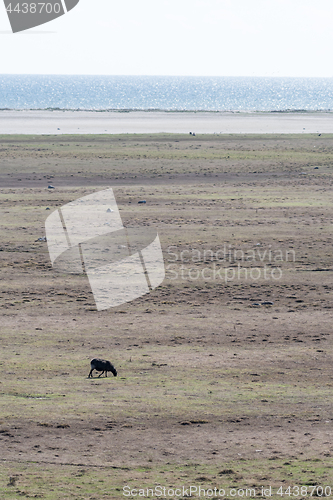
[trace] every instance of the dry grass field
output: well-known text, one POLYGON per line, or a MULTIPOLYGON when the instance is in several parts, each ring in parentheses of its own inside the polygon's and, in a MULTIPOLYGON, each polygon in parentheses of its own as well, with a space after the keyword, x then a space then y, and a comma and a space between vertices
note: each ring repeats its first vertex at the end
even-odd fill
POLYGON ((243 488, 246 498, 260 497, 261 487, 272 487, 272 498, 323 496, 317 485, 333 487, 332 400, 333 376, 331 331, 332 325, 332 296, 333 136, 303 135, 270 136, 206 135, 0 136, 1 225, 0 230, 1 271, 0 292, 1 323, 0 434, 0 500, 35 498, 50 500, 92 500, 134 498, 123 494, 123 487, 144 488, 167 487, 165 493, 150 498, 188 498, 184 495, 172 496, 171 487, 225 488, 224 496, 215 493, 208 498, 235 498, 230 488, 243 488), (45 218, 57 207, 105 187, 113 187, 124 225, 149 226, 159 233, 167 272, 163 284, 147 295, 116 308, 98 312, 86 276, 62 274, 52 269, 46 243, 37 239, 45 236, 45 218), (109 359, 118 369, 118 377, 87 379, 93 357, 109 359))

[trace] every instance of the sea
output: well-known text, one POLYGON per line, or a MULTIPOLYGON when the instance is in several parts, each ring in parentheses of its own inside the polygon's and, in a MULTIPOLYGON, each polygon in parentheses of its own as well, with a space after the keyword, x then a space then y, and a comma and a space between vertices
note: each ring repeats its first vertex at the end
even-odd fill
POLYGON ((149 111, 162 110, 171 112, 180 111, 200 111, 215 112, 219 111, 254 112, 327 111, 333 110, 333 78, 294 78, 272 77, 192 77, 170 76, 124 76, 16 75, 0 75, 0 110, 42 110, 46 109, 103 111, 108 110, 128 111, 133 110, 149 111))

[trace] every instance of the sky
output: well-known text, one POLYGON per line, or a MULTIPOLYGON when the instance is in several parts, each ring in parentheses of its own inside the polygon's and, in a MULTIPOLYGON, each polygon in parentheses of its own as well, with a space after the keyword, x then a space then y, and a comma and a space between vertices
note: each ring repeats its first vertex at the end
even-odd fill
POLYGON ((12 35, 3 1, 0 5, 0 74, 65 74, 136 75, 231 76, 262 76, 333 77, 332 53, 333 47, 333 0, 227 0, 80 0, 79 4, 65 15, 39 27, 12 35))

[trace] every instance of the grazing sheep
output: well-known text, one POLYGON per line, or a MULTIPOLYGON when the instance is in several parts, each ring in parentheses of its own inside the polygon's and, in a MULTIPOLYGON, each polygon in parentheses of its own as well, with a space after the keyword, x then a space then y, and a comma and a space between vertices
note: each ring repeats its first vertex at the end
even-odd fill
POLYGON ((99 378, 105 371, 105 377, 107 377, 107 372, 110 371, 112 372, 114 376, 117 376, 117 372, 115 368, 109 361, 100 359, 93 359, 91 362, 91 369, 88 378, 93 378, 92 374, 93 370, 100 371, 103 373, 100 373, 99 378))

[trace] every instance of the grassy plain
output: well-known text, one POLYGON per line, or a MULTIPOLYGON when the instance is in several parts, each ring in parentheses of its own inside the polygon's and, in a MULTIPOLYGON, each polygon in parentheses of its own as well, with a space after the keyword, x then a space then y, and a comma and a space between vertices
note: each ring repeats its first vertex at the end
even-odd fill
POLYGON ((263 487, 273 486, 273 499, 286 497, 277 495, 278 487, 308 486, 308 492, 293 497, 320 496, 317 485, 333 487, 332 406, 332 191, 333 135, 277 135, 273 136, 172 135, 72 136, 0 136, 1 225, 0 230, 1 271, 0 292, 1 322, 0 439, 1 451, 0 500, 24 498, 95 500, 124 498, 123 485, 134 488, 179 487, 225 488, 225 498, 231 498, 230 488, 256 488, 256 498, 263 487), (166 278, 162 285, 144 297, 107 311, 97 312, 86 276, 60 274, 51 268, 46 243, 37 239, 45 235, 44 221, 54 208, 109 186, 113 188, 124 225, 149 226, 159 232, 165 260, 166 278), (94 356, 112 360, 120 376, 88 380, 89 362, 94 356))

